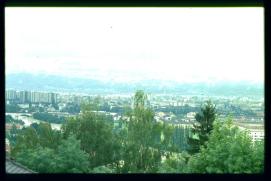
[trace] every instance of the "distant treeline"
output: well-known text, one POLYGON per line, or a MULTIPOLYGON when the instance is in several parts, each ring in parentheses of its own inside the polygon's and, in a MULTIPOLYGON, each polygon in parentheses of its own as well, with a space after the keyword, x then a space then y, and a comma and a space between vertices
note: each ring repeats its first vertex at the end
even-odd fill
MULTIPOLYGON (((197 112, 201 109, 198 107, 192 107, 188 105, 184 105, 186 106, 170 106, 154 108, 152 109, 156 112, 162 112, 169 113, 171 112, 177 115, 182 115, 186 114, 190 112, 197 112)), ((102 111, 111 112, 115 112, 121 114, 122 114, 129 109, 129 110, 132 109, 128 107, 124 107, 118 106, 110 107, 109 105, 103 105, 98 108, 102 111)))
POLYGON ((198 112, 200 109, 200 107, 192 107, 188 105, 184 105, 186 106, 169 106, 162 108, 163 107, 155 108, 154 107, 154 111, 159 112, 163 112, 167 113, 171 112, 177 115, 182 115, 186 114, 190 112, 198 112))
POLYGON ((12 123, 17 124, 24 125, 24 122, 21 120, 13 119, 11 115, 6 115, 5 118, 6 123, 12 123))
POLYGON ((5 106, 6 112, 11 113, 16 113, 20 111, 22 109, 16 104, 6 104, 6 108, 5 106))
POLYGON ((62 124, 65 120, 65 117, 63 116, 58 116, 53 114, 47 113, 42 113, 38 112, 33 114, 33 118, 36 119, 50 123, 62 124))
POLYGON ((257 114, 251 110, 247 110, 243 109, 240 107, 229 104, 226 103, 224 107, 225 108, 222 108, 218 109, 218 111, 219 113, 227 115, 230 111, 231 113, 232 114, 236 116, 246 115, 247 116, 256 116, 257 114))
POLYGON ((99 110, 107 112, 114 112, 119 114, 123 114, 126 110, 127 109, 129 108, 126 108, 119 106, 110 107, 110 105, 103 105, 99 107, 99 110))
POLYGON ((65 108, 62 109, 62 112, 67 112, 71 114, 76 114, 80 112, 80 106, 76 104, 72 103, 68 103, 65 108))
MULTIPOLYGON (((154 111, 157 112, 173 113, 178 116, 183 116, 190 112, 198 112, 200 111, 200 107, 194 107, 187 105, 183 105, 185 106, 169 106, 153 108, 154 111)), ((235 116, 239 116, 243 115, 250 116, 256 116, 256 113, 251 110, 245 110, 237 106, 232 105, 228 104, 224 104, 226 105, 222 108, 218 108, 217 111, 222 114, 226 114, 230 112, 235 116)), ((119 114, 123 114, 126 110, 127 108, 119 106, 110 107, 110 106, 105 104, 99 107, 101 108, 98 108, 102 111, 110 112, 114 112, 119 114)))

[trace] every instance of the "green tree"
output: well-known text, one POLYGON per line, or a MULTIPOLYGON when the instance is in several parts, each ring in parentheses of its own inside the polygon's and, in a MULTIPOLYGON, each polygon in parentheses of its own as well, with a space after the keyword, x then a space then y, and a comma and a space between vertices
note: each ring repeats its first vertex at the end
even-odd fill
POLYGON ((44 112, 37 112, 33 114, 33 118, 36 119, 44 121, 50 123, 58 123, 56 124, 63 123, 65 121, 65 117, 61 116, 56 116, 56 115, 44 112))
POLYGON ((21 120, 17 119, 13 119, 12 116, 8 115, 6 115, 5 118, 5 122, 8 123, 14 123, 12 124, 16 123, 14 124, 24 125, 25 123, 21 120))
POLYGON ((35 147, 37 148, 27 148, 17 153, 15 157, 16 161, 29 168, 30 169, 39 173, 52 173, 56 171, 54 167, 53 168, 55 155, 54 152, 54 150, 49 148, 44 148, 40 146, 35 147))
POLYGON ((20 131, 20 129, 17 129, 16 125, 14 124, 13 123, 11 128, 7 133, 6 131, 6 136, 9 141, 10 145, 13 146, 16 144, 16 138, 18 134, 20 131))
POLYGON ((60 143, 61 139, 61 135, 60 131, 52 129, 51 124, 47 123, 40 123, 38 127, 37 126, 37 131, 39 139, 39 143, 41 146, 55 149, 60 143))
POLYGON ((98 166, 100 167, 96 167, 89 172, 93 173, 112 173, 116 172, 112 169, 105 166, 98 166))
POLYGON ((237 127, 232 124, 232 120, 228 119, 225 123, 216 121, 214 125, 214 129, 207 142, 206 147, 201 146, 200 152, 196 154, 189 160, 188 164, 189 172, 194 173, 262 173, 264 166, 264 161, 263 142, 253 144, 251 139, 247 132, 241 130, 237 127))
POLYGON ((151 109, 146 106, 147 96, 143 91, 137 91, 135 94, 133 101, 134 101, 133 108, 129 114, 128 113, 129 118, 126 122, 126 138, 123 143, 123 151, 122 157, 124 161, 124 165, 120 171, 125 173, 129 172, 134 173, 140 172, 142 173, 149 172, 156 172, 161 161, 161 157, 166 150, 168 145, 170 145, 171 141, 170 137, 172 136, 173 129, 169 126, 160 123, 156 123, 154 119, 154 113, 151 109))
POLYGON ((193 154, 199 152, 200 148, 200 146, 204 146, 204 145, 208 140, 208 138, 212 129, 213 129, 213 122, 215 121, 216 117, 216 109, 215 107, 209 99, 209 101, 208 100, 204 106, 205 107, 202 107, 200 112, 196 114, 195 119, 196 119, 196 123, 193 124, 192 133, 192 135, 187 139, 189 146, 188 151, 193 154))
POLYGON ((89 154, 89 160, 90 168, 98 167, 99 166, 108 164, 113 163, 119 160, 119 150, 117 150, 121 147, 116 144, 120 143, 115 139, 117 138, 113 129, 113 122, 108 121, 106 116, 104 114, 92 111, 93 105, 87 106, 89 105, 85 104, 82 110, 82 114, 68 120, 62 127, 63 134, 64 138, 68 137, 71 134, 75 134, 77 139, 81 140, 81 146, 82 150, 83 150, 89 154))
POLYGON ((187 152, 183 152, 181 153, 176 153, 172 154, 165 158, 165 159, 161 164, 159 167, 158 173, 183 173, 187 166, 187 162, 190 156, 187 152))
POLYGON ((6 108, 5 106, 6 112, 11 113, 16 113, 21 111, 21 108, 16 104, 6 104, 6 108))
POLYGON ((80 107, 82 111, 82 112, 93 111, 99 111, 99 110, 101 106, 101 97, 99 96, 95 96, 97 97, 94 97, 92 101, 86 101, 81 103, 80 107))
POLYGON ((85 151, 81 150, 81 148, 80 141, 76 139, 75 135, 71 135, 66 139, 62 140, 60 145, 59 145, 57 149, 57 153, 55 159, 55 168, 57 172, 64 173, 84 173, 88 172, 89 161, 88 160, 88 155, 85 151))
POLYGON ((60 143, 61 139, 61 135, 60 131, 54 130, 52 129, 50 124, 48 123, 40 123, 38 124, 33 124, 29 127, 23 128, 19 133, 21 134, 17 134, 15 138, 16 140, 16 144, 12 145, 11 146, 11 156, 15 156, 17 152, 20 152, 21 150, 28 149, 34 149, 38 147, 39 146, 51 148, 55 149, 60 143))
POLYGON ((37 172, 42 173, 46 173, 50 172, 49 170, 51 167, 52 169, 51 164, 53 157, 53 150, 48 148, 43 148, 39 146, 35 147, 37 148, 26 148, 17 152, 14 158, 15 158, 18 163, 20 163, 30 169, 37 172))
POLYGON ((38 147, 39 145, 39 140, 37 131, 32 127, 28 127, 23 129, 20 131, 20 134, 17 134, 16 139, 16 144, 13 146, 11 146, 11 156, 14 157, 16 156, 16 154, 24 150, 29 149, 33 149, 38 147))
POLYGON ((17 153, 15 158, 18 162, 39 173, 88 173, 88 154, 80 149, 80 141, 76 140, 75 136, 71 135, 66 139, 62 140, 60 145, 55 149, 50 148, 46 147, 38 146, 35 148, 27 148, 17 153))

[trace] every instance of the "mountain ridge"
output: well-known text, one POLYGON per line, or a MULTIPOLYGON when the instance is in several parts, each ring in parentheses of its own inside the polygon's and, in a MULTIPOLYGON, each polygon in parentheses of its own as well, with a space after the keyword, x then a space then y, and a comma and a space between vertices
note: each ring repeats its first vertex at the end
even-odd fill
POLYGON ((55 75, 36 74, 22 73, 14 73, 6 75, 6 89, 11 89, 43 91, 68 91, 72 92, 93 93, 131 93, 138 89, 142 89, 148 92, 157 93, 167 93, 194 94, 217 95, 263 95, 263 91, 264 85, 260 83, 242 81, 234 82, 226 81, 206 83, 207 82, 180 83, 175 81, 157 80, 153 79, 134 82, 125 82, 103 81, 92 79, 74 77, 74 78, 55 75))

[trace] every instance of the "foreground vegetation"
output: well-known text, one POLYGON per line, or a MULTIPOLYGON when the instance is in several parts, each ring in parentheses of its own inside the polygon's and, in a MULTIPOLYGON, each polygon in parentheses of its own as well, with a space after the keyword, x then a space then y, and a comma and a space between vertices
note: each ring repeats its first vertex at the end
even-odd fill
POLYGON ((27 167, 40 173, 259 173, 263 172, 264 165, 264 148, 263 141, 253 143, 247 132, 242 131, 232 124, 231 119, 223 120, 217 120, 215 108, 210 101, 206 104, 196 116, 197 124, 194 125, 192 133, 189 138, 187 152, 178 148, 173 140, 174 132, 173 126, 165 123, 156 122, 154 118, 154 111, 146 105, 147 97, 142 91, 137 91, 133 100, 133 108, 126 112, 126 119, 122 120, 118 128, 114 127, 112 120, 108 119, 104 114, 92 111, 98 109, 97 102, 93 103, 85 104, 81 106, 82 114, 76 117, 69 118, 63 125, 60 131, 53 130, 48 123, 35 124, 16 132, 16 141, 11 148, 11 156, 27 167))

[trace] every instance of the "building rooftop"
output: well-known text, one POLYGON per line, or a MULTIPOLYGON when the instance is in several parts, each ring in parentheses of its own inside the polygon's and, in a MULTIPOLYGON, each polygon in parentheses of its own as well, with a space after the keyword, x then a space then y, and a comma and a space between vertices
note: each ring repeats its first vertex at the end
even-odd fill
POLYGON ((262 123, 242 123, 234 122, 235 125, 240 127, 243 128, 251 130, 256 130, 263 131, 264 129, 264 124, 262 123))
POLYGON ((11 174, 26 174, 37 173, 33 171, 18 163, 12 159, 8 157, 6 157, 6 173, 11 174))

